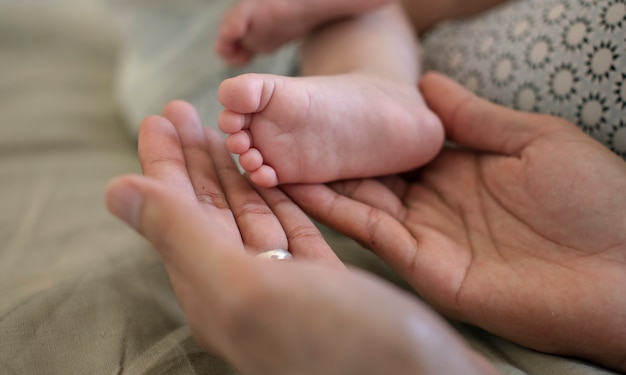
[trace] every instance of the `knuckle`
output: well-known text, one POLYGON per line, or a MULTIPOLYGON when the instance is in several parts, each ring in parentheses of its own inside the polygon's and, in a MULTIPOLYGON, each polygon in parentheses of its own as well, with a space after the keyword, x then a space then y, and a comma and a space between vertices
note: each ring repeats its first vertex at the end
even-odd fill
POLYGON ((377 247, 378 231, 381 225, 382 217, 381 213, 377 208, 370 207, 368 210, 366 220, 366 229, 365 238, 368 245, 373 248, 377 247))
POLYGON ((244 201, 235 207, 231 207, 235 219, 239 219, 245 216, 252 215, 259 215, 263 216, 265 215, 272 214, 272 212, 267 205, 263 202, 256 200, 247 200, 249 201, 244 201))
POLYGON ((156 170, 159 165, 164 165, 168 166, 173 164, 178 168, 186 168, 186 164, 181 158, 174 156, 165 155, 149 158, 143 157, 140 153, 140 160, 142 165, 145 170, 147 166, 148 167, 152 167, 156 170))
POLYGON ((305 241, 311 239, 318 239, 321 235, 315 226, 311 224, 302 224, 293 228, 287 233, 287 237, 289 242, 298 241, 305 241))
POLYGON ((212 205, 219 209, 226 209, 229 207, 226 196, 222 193, 214 192, 203 189, 201 191, 197 191, 196 194, 197 201, 201 204, 212 205))

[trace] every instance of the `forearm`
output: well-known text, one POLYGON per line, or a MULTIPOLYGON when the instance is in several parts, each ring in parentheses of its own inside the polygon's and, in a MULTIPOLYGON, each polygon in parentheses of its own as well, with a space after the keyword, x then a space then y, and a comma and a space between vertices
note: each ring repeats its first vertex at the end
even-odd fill
POLYGON ((422 33, 428 30, 440 22, 451 19, 469 16, 492 8, 509 0, 443 0, 439 1, 421 0, 402 0, 407 13, 418 33, 422 33))

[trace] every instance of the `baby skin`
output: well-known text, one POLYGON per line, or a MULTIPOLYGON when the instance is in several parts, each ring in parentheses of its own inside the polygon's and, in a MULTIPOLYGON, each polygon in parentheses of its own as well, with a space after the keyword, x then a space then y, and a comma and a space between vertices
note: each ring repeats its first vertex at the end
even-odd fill
POLYGON ((262 187, 291 183, 323 183, 343 179, 369 177, 402 172, 424 165, 437 154, 443 143, 443 129, 439 120, 426 106, 417 88, 419 65, 414 32, 399 2, 390 0, 240 0, 223 19, 217 43, 218 53, 230 64, 246 64, 256 53, 270 51, 295 38, 306 37, 301 50, 301 71, 308 76, 299 78, 257 74, 247 74, 224 81, 218 90, 219 99, 225 109, 218 118, 218 127, 227 134, 226 144, 229 152, 239 155, 240 164, 254 183, 262 187))
POLYGON ((224 16, 218 34, 216 46, 216 52, 231 65, 245 65, 258 53, 265 53, 274 51, 287 42, 300 38, 327 21, 363 14, 382 5, 394 2, 392 0, 241 0, 224 16))
POLYGON ((247 74, 225 80, 219 88, 219 100, 225 108, 218 118, 218 127, 227 134, 226 144, 229 152, 240 155, 240 164, 250 175, 251 180, 260 187, 269 187, 289 183, 321 183, 344 179, 376 176, 406 171, 424 165, 438 153, 443 143, 444 133, 440 121, 426 106, 415 84, 384 78, 369 74, 348 73, 334 76, 288 77, 259 74, 247 74))

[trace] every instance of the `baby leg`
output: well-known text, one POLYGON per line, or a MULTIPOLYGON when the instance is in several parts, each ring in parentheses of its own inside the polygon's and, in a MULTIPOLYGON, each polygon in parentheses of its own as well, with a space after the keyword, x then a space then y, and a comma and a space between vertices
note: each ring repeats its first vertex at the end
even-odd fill
POLYGON ((228 135, 227 144, 230 151, 240 155, 240 162, 256 184, 266 187, 284 183, 327 182, 332 180, 380 175, 409 170, 422 165, 435 156, 443 143, 443 132, 440 122, 425 105, 416 87, 419 74, 419 64, 414 34, 399 6, 391 5, 361 17, 327 26, 308 39, 302 50, 302 72, 309 77, 292 78, 266 75, 244 75, 225 81, 218 92, 225 109, 218 120, 219 127, 228 135))

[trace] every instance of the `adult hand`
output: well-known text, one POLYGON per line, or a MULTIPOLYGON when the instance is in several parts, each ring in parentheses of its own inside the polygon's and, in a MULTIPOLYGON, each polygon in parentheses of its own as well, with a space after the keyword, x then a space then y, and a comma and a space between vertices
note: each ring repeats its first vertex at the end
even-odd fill
POLYGON ((423 78, 421 88, 430 107, 440 116, 450 139, 461 147, 446 151, 411 179, 392 177, 335 183, 332 190, 320 185, 286 186, 285 191, 308 212, 318 219, 356 239, 377 253, 402 275, 424 298, 449 317, 471 323, 518 343, 542 351, 585 358, 615 369, 626 370, 626 180, 626 163, 572 124, 554 117, 517 112, 481 100, 445 77, 431 73, 423 78))
POLYGON ((244 374, 296 374, 496 373, 486 362, 467 347, 438 316, 411 296, 364 273, 346 269, 334 255, 308 218, 278 189, 254 191, 238 171, 217 133, 203 130, 195 110, 188 103, 174 102, 165 108, 163 117, 149 117, 140 128, 139 151, 141 164, 146 177, 126 176, 112 181, 107 194, 109 209, 153 243, 162 257, 179 301, 187 317, 194 336, 201 346, 221 356, 244 374), (293 253, 294 261, 270 261, 250 256, 258 251, 276 248, 287 248, 293 253))

